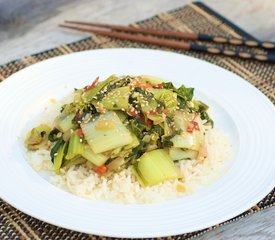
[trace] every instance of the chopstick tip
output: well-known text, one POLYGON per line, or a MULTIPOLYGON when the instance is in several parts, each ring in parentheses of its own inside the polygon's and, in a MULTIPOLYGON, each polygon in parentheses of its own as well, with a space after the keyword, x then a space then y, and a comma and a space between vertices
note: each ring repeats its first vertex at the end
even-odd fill
POLYGON ((75 29, 74 28, 74 27, 63 24, 58 24, 58 27, 65 28, 75 29))

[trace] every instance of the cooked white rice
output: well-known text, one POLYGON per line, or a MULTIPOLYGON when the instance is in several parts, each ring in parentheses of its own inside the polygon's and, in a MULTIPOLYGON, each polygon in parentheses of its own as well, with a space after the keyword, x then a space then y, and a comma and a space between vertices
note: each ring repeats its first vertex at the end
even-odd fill
POLYGON ((219 129, 212 129, 207 131, 206 137, 209 156, 207 160, 199 164, 197 160, 183 160, 178 163, 181 171, 184 176, 184 180, 168 181, 155 186, 143 188, 138 182, 132 174, 130 169, 124 170, 108 178, 99 175, 85 166, 72 166, 67 170, 61 169, 61 175, 54 174, 53 166, 51 162, 48 150, 41 150, 34 152, 29 151, 29 162, 34 169, 40 172, 45 172, 49 173, 47 179, 53 184, 80 197, 91 199, 112 201, 126 203, 150 203, 162 201, 190 194, 199 190, 199 188, 216 180, 223 173, 225 160, 229 159, 231 148, 227 137, 219 129))

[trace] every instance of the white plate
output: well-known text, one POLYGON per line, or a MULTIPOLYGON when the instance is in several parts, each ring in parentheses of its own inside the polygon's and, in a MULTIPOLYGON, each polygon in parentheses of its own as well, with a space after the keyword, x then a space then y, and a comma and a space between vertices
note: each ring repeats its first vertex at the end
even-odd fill
POLYGON ((264 95, 244 80, 228 71, 203 61, 182 55, 162 51, 133 49, 108 49, 104 50, 87 51, 55 58, 34 65, 16 73, 0 84, 0 131, 1 135, 0 156, 0 193, 2 198, 18 209, 34 217, 53 224, 70 229, 93 234, 117 237, 154 237, 174 235, 202 229, 220 223, 237 215, 251 207, 263 198, 275 185, 274 157, 275 129, 275 114, 274 107, 264 95), (224 130, 229 136, 232 142, 234 158, 229 170, 217 181, 203 190, 189 196, 157 204, 139 205, 126 205, 100 201, 94 201, 82 199, 57 188, 52 185, 39 176, 27 163, 22 142, 18 138, 29 124, 31 120, 42 112, 41 106, 45 106, 52 97, 60 99, 75 87, 81 87, 87 84, 98 75, 103 78, 114 73, 138 75, 144 74, 157 76, 172 81, 178 85, 182 83, 186 85, 195 87, 201 98, 213 107, 216 117, 216 125, 224 130))

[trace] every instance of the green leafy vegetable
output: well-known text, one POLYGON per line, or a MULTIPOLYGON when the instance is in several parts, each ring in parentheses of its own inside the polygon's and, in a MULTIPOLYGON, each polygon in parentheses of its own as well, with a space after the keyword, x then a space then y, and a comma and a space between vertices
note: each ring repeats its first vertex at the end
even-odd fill
POLYGON ((86 159, 92 163, 97 166, 102 166, 107 161, 108 157, 104 155, 99 153, 99 154, 94 153, 92 149, 87 145, 85 145, 83 149, 82 156, 86 159))
POLYGON ((169 180, 181 178, 179 170, 174 164, 168 153, 164 150, 159 149, 144 153, 138 161, 133 165, 134 171, 142 185, 149 186, 155 185, 164 181, 169 180))
POLYGON ((191 102, 195 105, 194 106, 193 108, 195 112, 199 113, 202 120, 206 120, 206 125, 210 125, 213 129, 214 123, 214 122, 209 116, 207 112, 207 111, 209 108, 206 104, 198 100, 195 100, 195 99, 191 102))
POLYGON ((124 109, 122 110, 127 111, 128 109, 128 102, 130 91, 129 87, 127 86, 125 87, 123 87, 117 88, 109 92, 101 101, 102 104, 105 109, 110 110, 119 110, 124 109))
POLYGON ((194 88, 187 88, 183 85, 182 85, 178 88, 174 87, 174 85, 170 82, 166 82, 168 83, 163 83, 163 85, 165 89, 169 89, 176 93, 177 93, 177 95, 180 107, 183 108, 185 107, 187 102, 192 100, 194 92, 194 88))
POLYGON ((109 84, 113 81, 114 81, 118 78, 117 77, 113 75, 109 77, 104 81, 100 83, 92 89, 84 94, 83 97, 84 101, 90 101, 103 89, 109 84))
POLYGON ((198 155, 198 151, 186 149, 176 148, 173 147, 169 149, 169 154, 172 159, 172 160, 176 161, 177 160, 196 159, 198 155))
POLYGON ((48 136, 48 140, 51 142, 54 142, 58 140, 58 136, 57 136, 60 132, 57 128, 53 128, 49 134, 48 136))
POLYGON ((129 156, 125 159, 126 165, 127 166, 134 164, 139 157, 145 152, 146 148, 146 143, 143 141, 141 141, 139 145, 139 146, 136 147, 132 149, 132 150, 129 156))
POLYGON ((69 141, 68 150, 66 155, 66 159, 72 159, 77 156, 82 154, 83 152, 83 148, 82 139, 78 136, 77 132, 74 132, 71 136, 69 141))
POLYGON ((88 161, 84 158, 80 156, 78 156, 72 159, 68 160, 65 159, 62 164, 62 167, 66 167, 68 168, 75 165, 80 165, 87 162, 88 161))
POLYGON ((45 124, 40 124, 40 125, 32 129, 27 135, 25 142, 26 145, 29 150, 37 150, 46 146, 48 140, 48 136, 51 130, 49 126, 45 124))
POLYGON ((176 91, 176 92, 178 96, 179 97, 185 101, 188 102, 186 101, 191 101, 193 97, 194 88, 187 88, 183 85, 180 86, 182 87, 179 87, 176 91))
POLYGON ((61 143, 57 151, 56 153, 55 151, 53 158, 54 156, 53 161, 54 169, 57 174, 59 174, 61 166, 63 162, 64 155, 65 149, 67 144, 65 143, 61 143))
POLYGON ((129 144, 133 141, 131 134, 127 128, 123 124, 118 117, 115 112, 110 111, 100 115, 97 119, 88 123, 81 125, 84 133, 85 138, 88 142, 92 149, 96 153, 101 153, 107 151, 129 144))
POLYGON ((52 161, 52 162, 54 161, 54 157, 58 151, 63 145, 65 143, 63 139, 61 138, 60 137, 52 148, 50 154, 52 161))
POLYGON ((70 129, 74 129, 75 127, 73 121, 73 120, 75 117, 75 113, 72 113, 68 115, 62 114, 55 119, 55 127, 60 130, 60 131, 64 133, 65 132, 70 129))

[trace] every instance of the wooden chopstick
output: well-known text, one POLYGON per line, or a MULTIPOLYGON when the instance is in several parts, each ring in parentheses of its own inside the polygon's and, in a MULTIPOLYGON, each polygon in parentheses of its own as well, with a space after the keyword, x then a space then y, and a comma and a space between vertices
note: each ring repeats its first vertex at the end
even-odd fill
POLYGON ((190 40, 197 40, 198 38, 198 34, 194 33, 186 33, 167 31, 163 31, 152 29, 138 28, 126 26, 116 25, 100 23, 87 22, 73 21, 65 21, 65 23, 81 25, 96 27, 105 28, 113 30, 123 31, 127 32, 136 33, 140 33, 153 35, 157 36, 168 37, 180 38, 190 40))
POLYGON ((88 22, 76 21, 65 21, 65 23, 81 25, 96 27, 105 28, 113 30, 123 31, 127 32, 138 33, 148 34, 157 36, 168 37, 172 37, 181 39, 192 40, 209 41, 217 43, 225 43, 235 45, 244 45, 248 47, 255 47, 267 49, 275 49, 275 43, 269 42, 264 42, 253 40, 241 39, 237 38, 233 38, 203 34, 199 33, 186 33, 171 31, 161 31, 159 30, 142 28, 138 27, 138 28, 134 27, 118 25, 109 24, 101 23, 88 22))
POLYGON ((191 50, 209 53, 214 54, 219 54, 233 57, 237 57, 245 59, 253 59, 263 61, 275 62, 275 54, 259 54, 254 52, 252 53, 244 52, 236 50, 232 50, 214 47, 207 47, 209 46, 195 44, 172 40, 164 39, 153 37, 133 34, 110 31, 107 31, 95 29, 78 27, 69 25, 60 24, 59 26, 65 28, 76 30, 78 31, 92 33, 104 36, 133 41, 158 45, 168 47, 187 50, 191 50))

